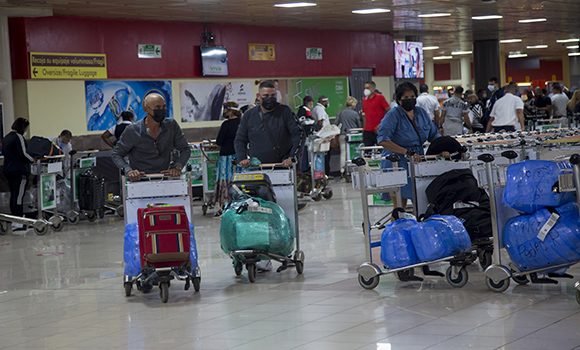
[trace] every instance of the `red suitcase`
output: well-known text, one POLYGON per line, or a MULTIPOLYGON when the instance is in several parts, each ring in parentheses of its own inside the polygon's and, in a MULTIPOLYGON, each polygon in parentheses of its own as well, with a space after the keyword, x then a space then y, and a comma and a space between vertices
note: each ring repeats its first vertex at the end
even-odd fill
POLYGON ((171 267, 179 267, 189 262, 190 239, 189 223, 184 206, 155 206, 151 207, 138 209, 139 244, 141 263, 142 268, 150 267, 154 268, 171 267))

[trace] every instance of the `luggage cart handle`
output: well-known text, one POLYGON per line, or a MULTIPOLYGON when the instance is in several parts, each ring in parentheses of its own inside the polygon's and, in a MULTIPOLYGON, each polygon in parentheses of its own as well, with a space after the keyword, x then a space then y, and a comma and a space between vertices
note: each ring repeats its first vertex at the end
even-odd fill
POLYGON ((517 158, 518 156, 518 155, 515 151, 511 150, 509 150, 501 153, 501 156, 510 160, 513 160, 517 158))
POLYGON ((489 154, 485 153, 487 154, 483 154, 479 155, 477 159, 485 163, 490 163, 494 161, 495 159, 493 155, 489 154))

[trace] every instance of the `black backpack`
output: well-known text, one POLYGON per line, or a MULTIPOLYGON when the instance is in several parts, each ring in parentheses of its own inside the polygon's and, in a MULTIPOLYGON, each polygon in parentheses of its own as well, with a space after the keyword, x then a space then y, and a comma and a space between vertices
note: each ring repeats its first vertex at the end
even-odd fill
POLYGON ((473 242, 474 241, 485 239, 492 237, 492 229, 490 204, 490 200, 485 190, 479 187, 477 181, 470 169, 459 169, 449 171, 440 175, 432 181, 426 189, 427 198, 429 203, 425 217, 428 217, 435 214, 448 215, 453 215, 461 219, 473 242))
POLYGON ((63 154, 62 150, 57 146, 50 140, 46 138, 37 136, 33 136, 28 143, 27 149, 27 153, 33 157, 38 158, 49 156, 55 156, 63 154))
MULTIPOLYGON (((258 197, 271 202, 276 202, 276 198, 269 175, 263 174, 245 174, 236 174, 233 179, 232 184, 237 186, 241 191, 252 197, 258 197)), ((229 190, 230 198, 236 198, 236 194, 232 187, 229 190)))

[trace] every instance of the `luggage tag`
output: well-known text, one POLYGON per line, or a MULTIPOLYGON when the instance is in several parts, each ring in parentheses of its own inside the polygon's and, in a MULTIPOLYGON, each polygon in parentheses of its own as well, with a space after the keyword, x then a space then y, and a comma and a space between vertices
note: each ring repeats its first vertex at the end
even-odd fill
POLYGON ((543 242, 550 231, 556 224, 560 217, 560 215, 556 213, 552 213, 550 217, 540 230, 537 237, 539 239, 543 242))
POLYGON ((264 207, 261 207, 258 203, 254 202, 248 206, 248 210, 251 212, 255 212, 267 214, 272 214, 272 209, 264 207))

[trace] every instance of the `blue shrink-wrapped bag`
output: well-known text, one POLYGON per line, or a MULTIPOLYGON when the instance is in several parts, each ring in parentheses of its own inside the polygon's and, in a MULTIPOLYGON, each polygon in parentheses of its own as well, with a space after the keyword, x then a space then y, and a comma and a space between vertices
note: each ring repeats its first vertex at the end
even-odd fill
POLYGON ((504 197, 504 201, 509 207, 526 213, 531 214, 542 208, 549 207, 556 207, 574 201, 575 196, 574 193, 557 193, 553 192, 553 186, 557 183, 560 170, 559 164, 553 161, 537 160, 530 160, 511 165, 507 168, 507 176, 504 197))
POLYGON ((197 246, 195 238, 195 233, 194 226, 191 222, 189 225, 190 233, 190 258, 191 268, 193 269, 197 267, 198 267, 198 257, 197 246))
POLYGON ((399 219, 388 224, 382 233, 381 242, 381 260, 386 267, 392 269, 403 267, 415 264, 419 262, 412 241, 411 236, 412 232, 419 229, 420 225, 416 220, 410 219, 399 219))
POLYGON ((546 268, 557 265, 570 264, 580 261, 580 219, 576 203, 568 203, 556 209, 560 217, 542 241, 538 236, 541 230, 551 217, 551 212, 546 209, 542 209, 530 215, 523 215, 510 219, 503 230, 503 243, 507 250, 513 263, 517 266, 520 271, 526 271, 546 268))
POLYGON ((134 277, 138 275, 141 271, 140 255, 139 242, 139 234, 138 225, 135 223, 131 224, 127 224, 125 228, 124 243, 124 275, 134 277))
POLYGON ((459 254, 470 250, 472 244, 469 236, 461 221, 456 216, 440 215, 433 215, 420 224, 421 229, 412 231, 411 236, 415 250, 420 261, 431 261, 459 254))

